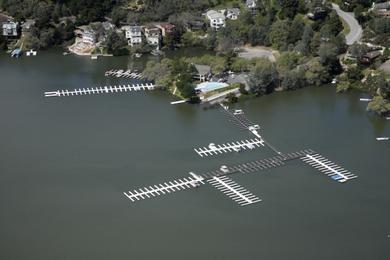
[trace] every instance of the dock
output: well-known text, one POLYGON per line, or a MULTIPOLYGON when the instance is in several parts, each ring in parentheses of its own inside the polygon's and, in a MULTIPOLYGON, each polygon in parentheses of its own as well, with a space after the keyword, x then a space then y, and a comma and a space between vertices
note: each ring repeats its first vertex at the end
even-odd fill
POLYGON ((129 70, 113 70, 115 69, 107 71, 106 70, 105 75, 106 77, 113 76, 111 77, 123 78, 140 79, 142 78, 142 74, 135 71, 129 70))
POLYGON ((341 183, 343 183, 347 181, 352 179, 357 178, 357 176, 348 171, 318 154, 307 154, 306 156, 302 158, 302 162, 303 161, 321 172, 328 176, 332 179, 341 183))
POLYGON ((139 91, 154 90, 155 86, 154 85, 150 83, 151 84, 140 84, 126 85, 112 86, 108 86, 92 88, 84 88, 69 90, 65 90, 49 91, 44 93, 45 98, 46 97, 59 97, 76 96, 83 95, 102 94, 119 93, 124 92, 139 91))
POLYGON ((194 149, 194 150, 200 157, 216 155, 225 153, 236 152, 240 152, 243 150, 251 150, 264 146, 264 141, 261 139, 256 139, 258 138, 254 139, 246 140, 234 142, 221 144, 222 145, 216 145, 212 143, 207 147, 199 148, 194 149))
POLYGON ((211 179, 208 180, 208 184, 209 183, 224 194, 237 203, 241 206, 245 206, 256 203, 261 201, 261 199, 244 188, 229 178, 225 176, 221 176, 223 177, 215 177, 211 179))
POLYGON ((360 101, 365 102, 371 102, 372 100, 372 98, 360 98, 360 101))
POLYGON ((379 137, 375 139, 378 141, 390 141, 390 137, 379 137))

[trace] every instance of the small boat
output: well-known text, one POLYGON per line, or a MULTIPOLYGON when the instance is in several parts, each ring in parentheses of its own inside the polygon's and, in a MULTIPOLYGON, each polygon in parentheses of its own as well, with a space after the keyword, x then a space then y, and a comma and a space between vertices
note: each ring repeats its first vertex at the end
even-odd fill
POLYGON ((69 55, 71 53, 67 52, 63 52, 63 56, 69 55))
POLYGON ((92 55, 91 58, 93 60, 97 60, 98 58, 98 56, 96 55, 92 55))
POLYGON ((138 58, 142 57, 142 53, 136 53, 133 55, 137 58, 138 58))
POLYGON ((390 139, 390 137, 379 137, 375 139, 377 139, 377 141, 389 141, 390 139))
POLYGON ((31 49, 31 50, 26 52, 26 56, 36 56, 37 55, 37 51, 35 51, 31 49))
POLYGON ((22 54, 22 50, 18 48, 14 50, 11 52, 11 57, 19 58, 22 54))
POLYGON ((386 117, 386 120, 390 120, 390 117, 386 117))

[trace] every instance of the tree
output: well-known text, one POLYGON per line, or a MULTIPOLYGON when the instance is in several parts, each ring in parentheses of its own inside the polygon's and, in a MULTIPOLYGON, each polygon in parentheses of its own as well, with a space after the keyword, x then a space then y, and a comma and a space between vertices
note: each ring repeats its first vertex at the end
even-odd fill
POLYGON ((269 32, 269 36, 270 42, 274 48, 278 49, 279 50, 286 50, 288 45, 288 40, 290 33, 290 29, 289 22, 286 20, 277 20, 271 27, 271 31, 269 32))
POLYGON ((127 42, 123 34, 118 34, 117 32, 113 31, 107 36, 106 42, 105 40, 105 45, 110 53, 111 53, 115 56, 128 55, 129 53, 128 49, 125 48, 126 45, 127 47, 127 42))
POLYGON ((311 26, 310 25, 306 25, 304 28, 302 36, 301 41, 299 41, 296 47, 296 50, 301 53, 305 55, 309 54, 311 50, 310 49, 311 42, 313 37, 313 31, 311 26))
POLYGON ((273 92, 278 82, 278 73, 276 69, 274 64, 267 59, 260 59, 252 70, 250 74, 249 86, 251 92, 257 95, 261 95, 266 94, 273 92))
POLYGON ((281 87, 286 90, 293 90, 301 88, 305 85, 305 73, 303 69, 302 68, 298 68, 293 70, 287 71, 283 74, 281 76, 282 80, 281 83, 281 87))
POLYGON ((321 43, 320 47, 318 52, 321 64, 327 67, 329 72, 332 74, 336 74, 340 73, 342 69, 339 61, 338 54, 337 46, 331 43, 321 43))

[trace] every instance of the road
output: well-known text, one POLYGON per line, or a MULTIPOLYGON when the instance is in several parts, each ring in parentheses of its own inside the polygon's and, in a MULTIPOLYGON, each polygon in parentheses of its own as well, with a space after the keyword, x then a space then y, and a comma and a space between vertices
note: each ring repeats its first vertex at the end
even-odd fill
POLYGON ((347 23, 350 28, 350 32, 346 35, 346 41, 347 45, 351 45, 356 42, 357 42, 361 39, 363 30, 362 29, 362 28, 358 22, 355 18, 353 13, 349 13, 341 10, 339 6, 336 4, 332 3, 332 7, 343 20, 347 23))

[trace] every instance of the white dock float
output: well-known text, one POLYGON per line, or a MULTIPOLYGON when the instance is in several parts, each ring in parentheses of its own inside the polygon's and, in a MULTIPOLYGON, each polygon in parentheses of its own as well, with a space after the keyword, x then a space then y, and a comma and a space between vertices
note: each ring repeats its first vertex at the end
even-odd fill
POLYGON ((390 139, 390 137, 379 137, 375 139, 378 141, 389 141, 390 139))
POLYGON ((261 199, 254 195, 250 192, 244 188, 239 185, 229 178, 225 176, 220 176, 222 177, 215 177, 211 179, 208 180, 209 183, 241 206, 244 206, 256 203, 261 201, 261 199))
POLYGON ((243 150, 252 150, 261 146, 265 146, 263 141, 264 140, 255 138, 256 139, 253 139, 228 143, 220 145, 216 145, 212 143, 207 147, 193 149, 200 157, 215 155, 224 153, 235 152, 239 152, 243 150))
POLYGON ((198 176, 194 174, 191 174, 191 177, 165 182, 161 184, 141 188, 137 190, 128 191, 123 194, 132 201, 130 202, 134 202, 167 194, 174 192, 198 187, 202 184, 205 184, 202 177, 198 176))
POLYGON ((352 179, 357 178, 357 176, 330 161, 322 156, 318 154, 307 154, 306 156, 301 158, 302 160, 303 161, 311 166, 325 174, 334 180, 339 182, 342 183, 352 179))
POLYGON ((373 100, 370 98, 360 98, 360 101, 365 102, 370 102, 373 100))
POLYGON ((124 92, 139 91, 144 90, 142 91, 149 90, 154 90, 155 88, 154 84, 148 83, 150 84, 138 84, 126 85, 112 86, 108 86, 92 88, 87 88, 68 90, 61 90, 45 92, 44 95, 46 97, 59 97, 68 96, 80 95, 103 94, 113 93, 124 92))
POLYGON ((187 99, 185 100, 174 101, 169 104, 174 105, 186 103, 189 101, 187 99))

